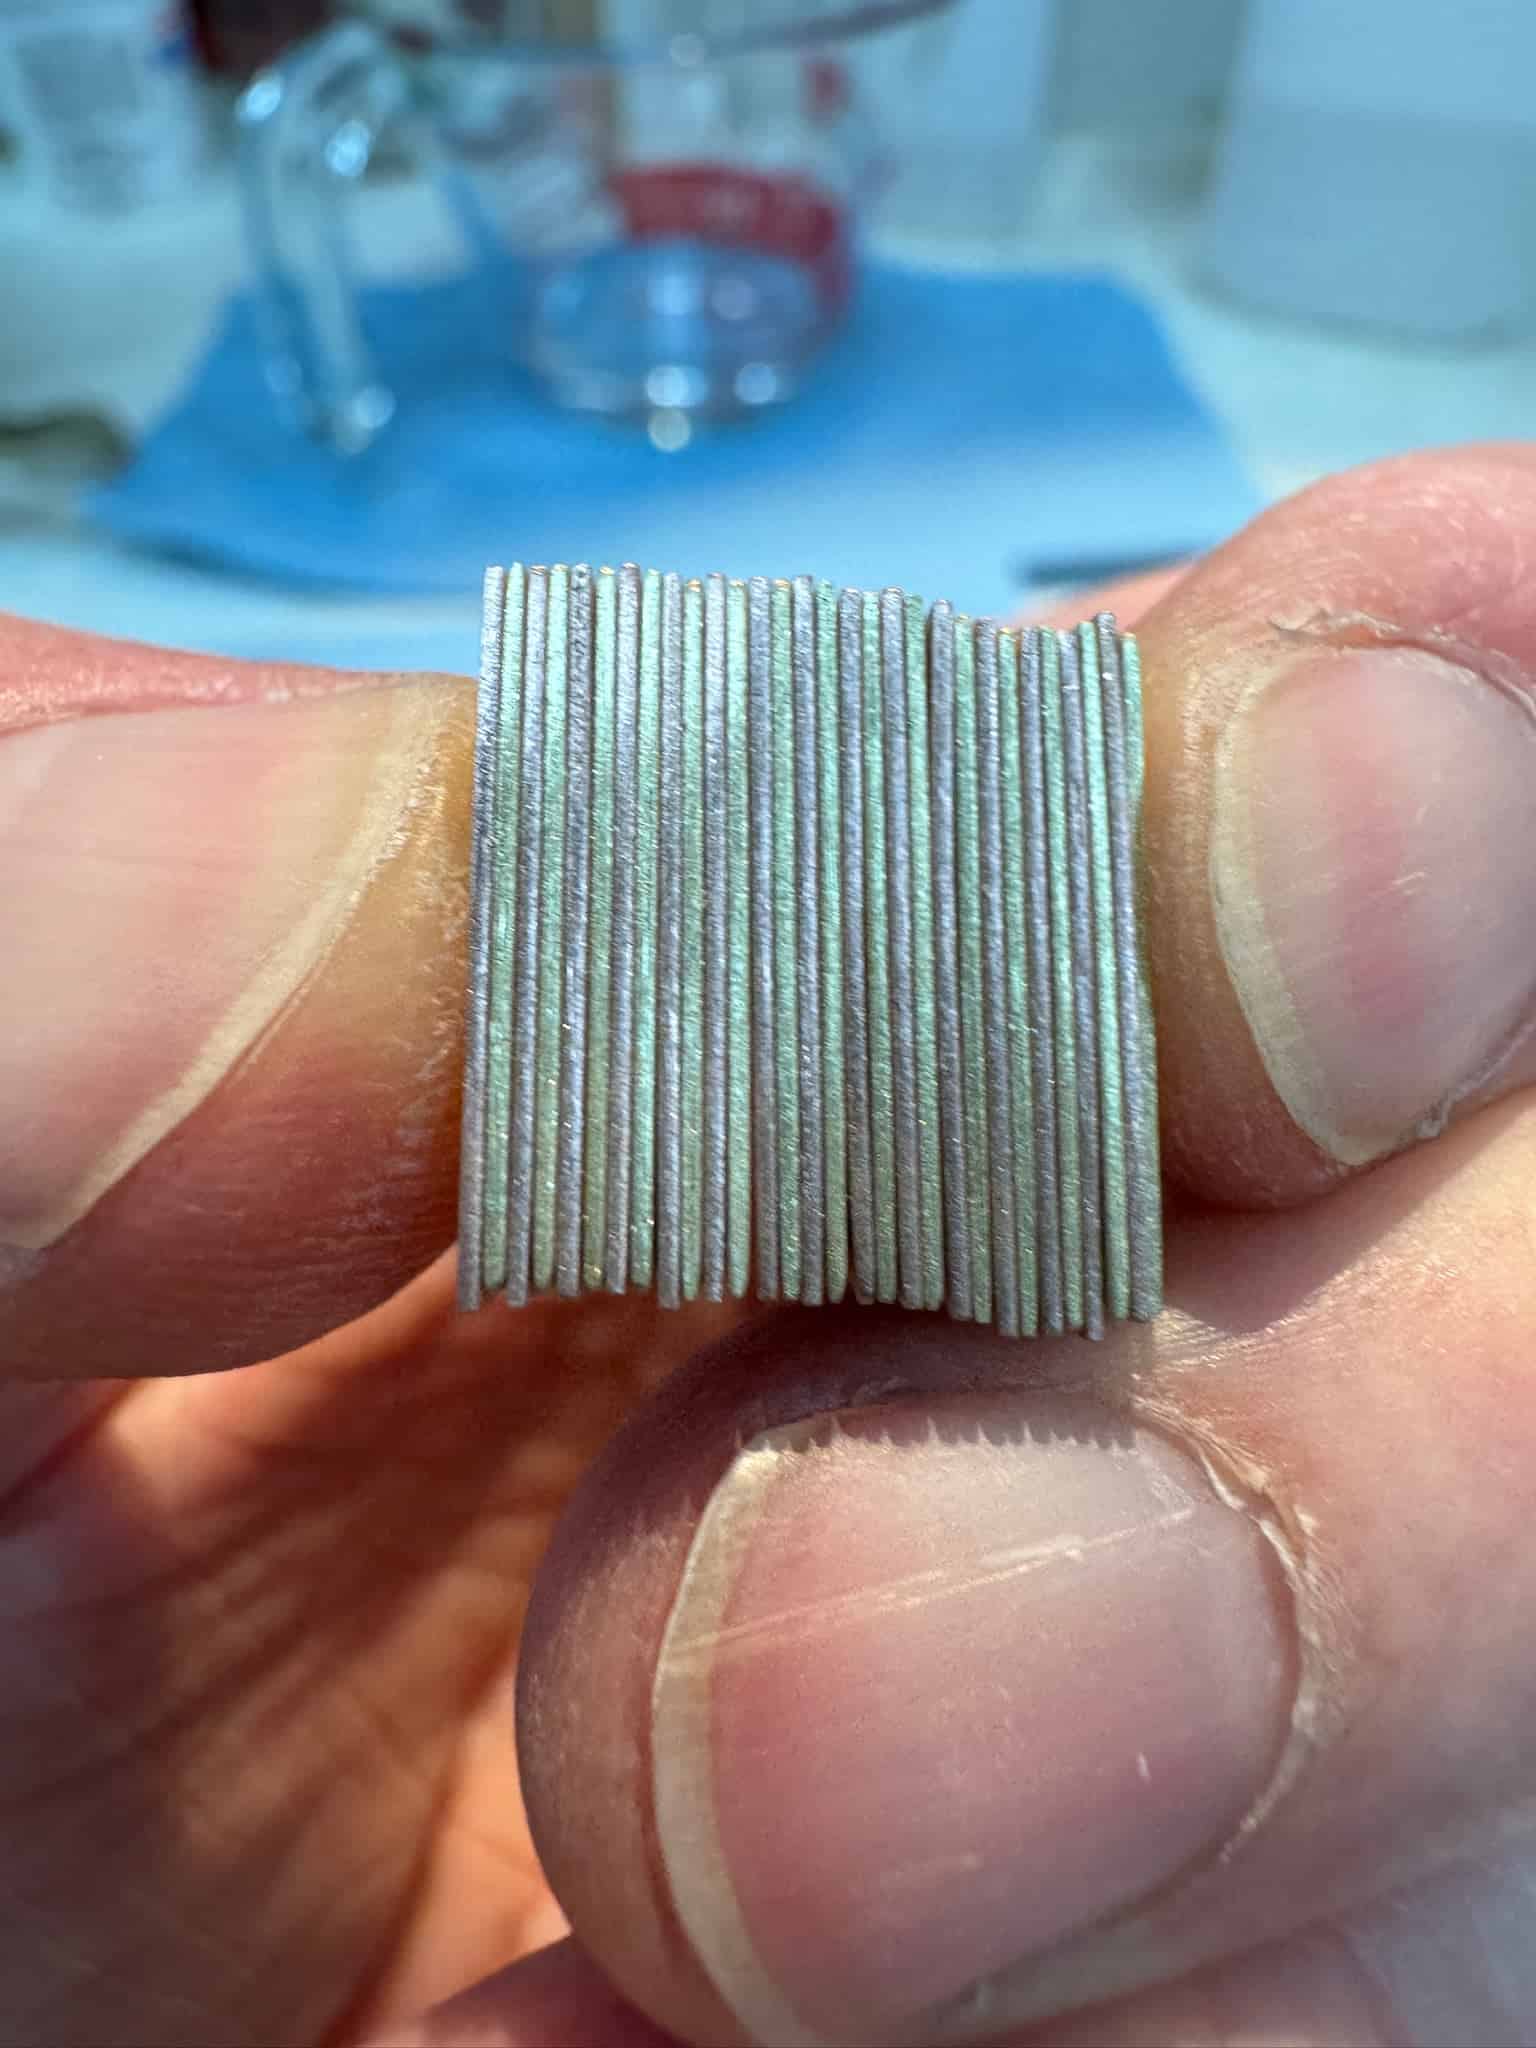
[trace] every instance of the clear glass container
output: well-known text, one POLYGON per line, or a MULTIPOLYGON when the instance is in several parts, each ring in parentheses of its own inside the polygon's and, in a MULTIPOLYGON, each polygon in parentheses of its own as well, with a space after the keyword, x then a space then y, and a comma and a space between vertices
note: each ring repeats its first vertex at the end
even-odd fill
POLYGON ((754 412, 790 397, 848 305, 859 208, 887 144, 841 56, 851 39, 941 7, 947 0, 885 0, 863 5, 747 0, 603 0, 599 34, 589 0, 372 0, 373 21, 349 20, 300 45, 250 83, 239 106, 246 219, 276 387, 301 423, 345 450, 366 447, 411 393, 386 388, 368 350, 356 301, 346 219, 347 192, 382 154, 402 158, 436 181, 487 284, 486 315, 506 324, 508 360, 530 368, 561 405, 648 422, 654 439, 680 446, 697 422, 754 412))

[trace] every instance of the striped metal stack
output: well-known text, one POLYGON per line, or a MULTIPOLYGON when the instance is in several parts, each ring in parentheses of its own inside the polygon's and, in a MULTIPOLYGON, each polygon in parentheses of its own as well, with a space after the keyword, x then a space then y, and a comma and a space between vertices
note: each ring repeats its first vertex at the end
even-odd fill
POLYGON ((476 751, 459 1300, 653 1287, 664 1304, 748 1294, 815 1304, 847 1297, 939 1309, 1016 1334, 1083 1329, 1159 1310, 1162 1258, 1152 1024, 1138 934, 1136 846, 1143 779, 1136 643, 1105 616, 1070 633, 1007 629, 889 590, 876 594, 817 584, 520 566, 488 573, 476 751))

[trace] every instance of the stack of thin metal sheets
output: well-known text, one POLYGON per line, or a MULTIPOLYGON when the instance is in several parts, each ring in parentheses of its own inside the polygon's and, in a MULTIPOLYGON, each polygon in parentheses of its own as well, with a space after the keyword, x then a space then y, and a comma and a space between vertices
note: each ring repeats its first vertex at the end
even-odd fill
POLYGON ((1084 1330, 1159 1310, 1162 1262, 1154 1049, 1136 901, 1143 731, 1136 643, 1106 616, 1068 633, 974 621, 893 590, 873 594, 821 584, 521 566, 488 573, 476 747, 459 1300, 653 1288, 663 1304, 749 1294, 813 1304, 852 1298, 939 1309, 1016 1334, 1084 1330))

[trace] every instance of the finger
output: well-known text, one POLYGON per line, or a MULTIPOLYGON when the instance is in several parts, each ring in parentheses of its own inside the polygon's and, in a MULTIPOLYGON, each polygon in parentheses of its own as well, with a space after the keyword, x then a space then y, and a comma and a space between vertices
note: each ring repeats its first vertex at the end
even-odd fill
POLYGON ((539 1853, 575 1930, 630 1998, 686 2039, 934 2044, 1009 2034, 1049 2015, 1175 1977, 1360 1903, 1529 1823, 1536 1812, 1536 1660, 1530 1649, 1536 1409, 1525 1361, 1536 1310, 1527 1195, 1536 1167, 1536 1109, 1507 1106, 1290 1216, 1211 1216, 1174 1234, 1169 1315, 1102 1345, 1009 1346, 913 1321, 807 1320, 702 1360, 635 1421, 593 1476, 544 1567, 524 1639, 520 1714, 522 1776, 539 1853))
POLYGON ((1536 1862, 1527 1843, 1508 1846, 1481 1861, 1458 1863, 1361 1911, 1322 1921, 1300 1934, 1106 2008, 1099 2007, 1019 2037, 1015 2048, 1261 2048, 1436 2048, 1447 2042, 1479 2043, 1481 2048, 1522 2048, 1536 2033, 1536 1949, 1530 1941, 1530 1908, 1536 1862))
POLYGON ((615 1994, 607 1981, 573 1942, 563 1941, 545 1949, 448 2002, 367 2039, 366 2048, 678 2048, 676 2043, 615 1994))
POLYGON ((1278 507, 1182 579, 1139 625, 1147 668, 1149 929, 1169 1164, 1192 1188, 1238 1202, 1288 1201, 1440 1127, 1450 1115, 1536 1076, 1531 1037, 1536 898, 1525 882, 1536 843, 1535 605, 1526 568, 1536 521, 1536 445, 1522 444, 1413 456, 1338 477, 1278 507))
POLYGON ((223 663, 0 620, 0 869, 0 956, 6 960, 6 1018, 0 1046, 0 1372, 48 1378, 186 1370, 248 1361, 290 1347, 374 1305, 451 1240, 471 706, 467 687, 444 678, 362 677, 223 663))
MULTIPOLYGON (((1013 2036, 1008 2048, 1272 2048, 1441 2048, 1447 2042, 1477 2042, 1481 2048, 1523 2048, 1536 2020, 1536 1952, 1528 1937, 1533 1858, 1528 1847, 1513 1847, 1483 1863, 1460 1863, 1362 1910, 1319 1922, 1296 1935, 1107 2006, 1096 2006, 1013 2036)), ((369 2038, 367 2048, 667 2048, 671 2041, 622 2002, 585 1954, 565 1941, 388 2034, 369 2038)))

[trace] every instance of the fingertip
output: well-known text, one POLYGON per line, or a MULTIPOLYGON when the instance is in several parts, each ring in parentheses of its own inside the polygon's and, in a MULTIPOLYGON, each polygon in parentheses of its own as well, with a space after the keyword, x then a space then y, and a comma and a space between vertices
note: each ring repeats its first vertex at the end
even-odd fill
POLYGON ((1274 508, 1178 581, 1142 618, 1148 760, 1144 831, 1149 963, 1158 1020, 1165 1157, 1173 1178, 1199 1197, 1239 1206, 1289 1205, 1529 1077, 1518 1051, 1532 1014, 1533 988, 1514 964, 1529 955, 1526 869, 1536 850, 1535 720, 1536 620, 1519 567, 1536 521, 1536 461, 1528 447, 1491 447, 1402 458, 1328 480, 1274 508))
POLYGON ((368 2036, 361 2048, 678 2048, 678 2044, 620 1998, 576 1943, 566 1940, 547 1947, 429 2012, 368 2036))
POLYGON ((453 1239, 471 692, 441 679, 318 688, 308 672, 225 675, 226 664, 124 648, 118 674, 95 641, 33 628, 28 706, 44 723, 0 739, 0 850, 17 885, 0 908, 0 946, 15 970, 0 1083, 0 1352, 8 1373, 48 1378, 191 1371, 247 1362, 293 1347, 378 1303, 453 1239))

